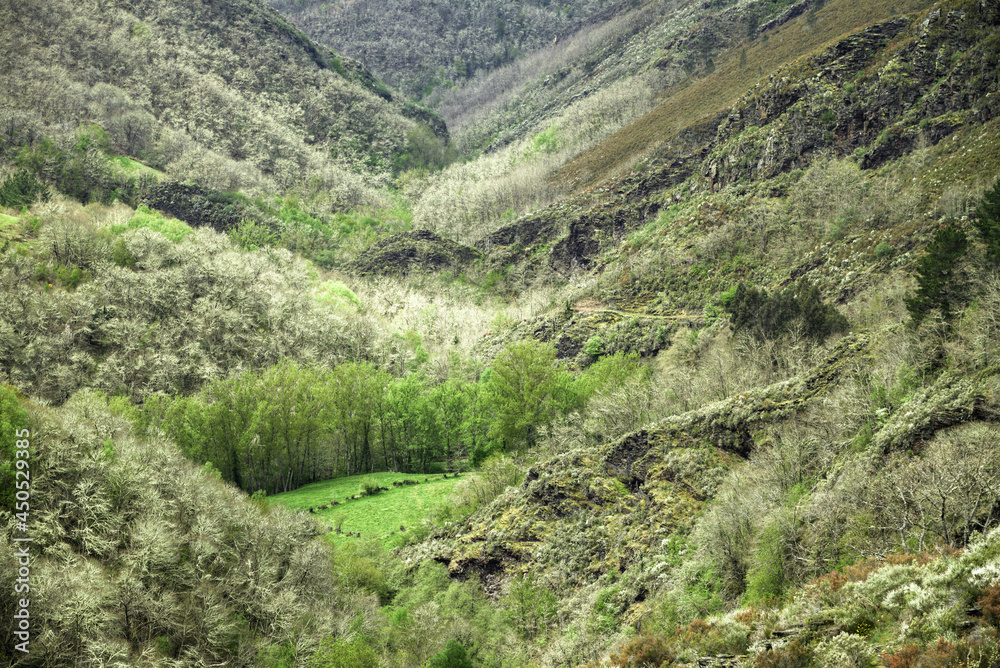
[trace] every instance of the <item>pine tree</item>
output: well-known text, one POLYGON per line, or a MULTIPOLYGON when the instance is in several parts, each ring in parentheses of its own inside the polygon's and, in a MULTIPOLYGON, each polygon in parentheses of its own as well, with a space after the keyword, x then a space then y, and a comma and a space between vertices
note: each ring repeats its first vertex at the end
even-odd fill
POLYGON ((998 180, 990 191, 985 194, 976 211, 974 225, 985 244, 987 261, 993 266, 1000 265, 1000 180, 998 180))
POLYGON ((968 247, 968 239, 966 233, 952 224, 938 231, 933 240, 928 246, 926 255, 919 260, 915 269, 918 288, 915 296, 906 300, 906 304, 911 316, 914 327, 918 327, 927 315, 934 309, 938 309, 946 323, 951 321, 953 308, 965 302, 967 290, 966 282, 957 268, 957 263, 968 247))
POLYGON ((46 186, 38 181, 34 175, 27 170, 21 169, 13 176, 6 180, 0 188, 0 206, 19 208, 31 204, 37 200, 48 201, 48 191, 46 186))

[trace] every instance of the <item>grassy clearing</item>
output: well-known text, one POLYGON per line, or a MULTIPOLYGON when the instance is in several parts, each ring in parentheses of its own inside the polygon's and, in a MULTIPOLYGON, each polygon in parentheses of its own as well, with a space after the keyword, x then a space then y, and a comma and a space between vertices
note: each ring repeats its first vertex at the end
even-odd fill
POLYGON ((0 233, 2 233, 8 228, 17 224, 18 218, 16 217, 0 213, 0 233))
POLYGON ((163 172, 157 170, 125 156, 112 156, 112 162, 117 166, 126 174, 130 176, 148 175, 156 179, 163 176, 163 172))
POLYGON ((729 108, 758 81, 777 71, 780 67, 827 47, 849 34, 897 14, 924 9, 931 4, 925 0, 910 0, 903 2, 888 0, 854 3, 847 0, 833 0, 816 13, 816 21, 811 25, 804 15, 775 30, 748 43, 742 43, 718 55, 714 73, 669 91, 665 100, 648 114, 610 136, 597 146, 569 163, 552 177, 552 181, 567 181, 581 188, 594 185, 640 159, 642 154, 685 128, 710 119, 716 114, 729 108), (745 66, 740 65, 740 52, 745 49, 745 66))
POLYGON ((356 539, 345 534, 358 532, 362 538, 376 537, 388 545, 398 540, 401 525, 407 529, 417 526, 451 495, 454 485, 469 474, 456 479, 450 476, 446 479, 439 475, 384 473, 362 475, 338 478, 305 486, 290 492, 274 495, 268 499, 294 510, 307 510, 311 507, 316 509, 315 514, 322 524, 333 527, 341 520, 343 535, 332 532, 328 535, 336 544, 356 539), (358 495, 365 480, 390 489, 373 496, 350 500, 345 499, 358 495), (394 487, 391 483, 405 479, 416 480, 420 484, 394 487), (340 504, 320 511, 319 506, 328 505, 335 500, 340 504), (397 536, 390 536, 393 531, 397 536))

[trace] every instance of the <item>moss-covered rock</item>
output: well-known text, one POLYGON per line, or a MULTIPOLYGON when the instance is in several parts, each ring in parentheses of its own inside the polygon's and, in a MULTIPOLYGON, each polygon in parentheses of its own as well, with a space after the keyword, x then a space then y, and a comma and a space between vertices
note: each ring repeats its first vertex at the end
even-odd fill
POLYGON ((356 271, 361 274, 398 275, 414 272, 429 272, 444 269, 460 269, 482 256, 479 251, 442 237, 427 230, 417 230, 392 235, 377 242, 360 254, 353 264, 356 271))

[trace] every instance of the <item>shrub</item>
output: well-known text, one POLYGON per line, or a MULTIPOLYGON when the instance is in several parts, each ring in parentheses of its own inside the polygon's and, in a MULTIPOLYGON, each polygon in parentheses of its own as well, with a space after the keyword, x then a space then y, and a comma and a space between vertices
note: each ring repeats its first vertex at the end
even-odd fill
POLYGON ((592 336, 586 343, 584 347, 584 351, 589 357, 596 358, 604 354, 606 345, 604 339, 599 336, 592 336))
POLYGON ((875 247, 874 254, 877 259, 882 259, 891 255, 893 249, 891 245, 884 241, 882 241, 875 247))
POLYGON ((810 665, 811 653, 809 649, 796 638, 787 646, 762 653, 756 657, 754 665, 758 668, 805 668, 810 665))
POLYGON ((249 251, 255 250, 270 246, 278 244, 279 237, 272 227, 266 224, 249 219, 244 219, 233 229, 228 232, 230 236, 239 248, 249 251))
POLYGON ((342 283, 337 281, 327 281, 317 286, 316 298, 320 303, 328 305, 339 311, 354 311, 361 307, 361 301, 352 290, 342 283))
MULTIPOLYGON (((157 232, 176 244, 193 233, 193 229, 187 224, 180 220, 164 218, 160 213, 145 206, 140 206, 136 211, 133 217, 125 225, 115 225, 110 228, 112 233, 120 234, 125 231, 144 228, 157 232)), ((118 258, 114 259, 118 264, 118 258)))
POLYGON ((820 643, 815 650, 816 665, 822 668, 868 668, 874 666, 876 661, 876 655, 874 647, 864 639, 857 635, 845 633, 841 633, 832 639, 820 643))
POLYGON ((983 615, 983 622, 996 628, 1000 628, 1000 584, 994 584, 979 598, 978 603, 983 615))
POLYGON ((378 494, 381 490, 380 486, 376 482, 369 480, 365 480, 361 482, 360 491, 361 496, 373 496, 378 494))
POLYGON ((881 655, 882 664, 887 668, 915 668, 917 662, 921 655, 920 646, 916 644, 908 644, 901 648, 895 652, 886 652, 881 655))
POLYGON ((616 654, 611 655, 611 665, 617 668, 654 666, 658 667, 672 664, 676 657, 667 645, 665 640, 659 636, 643 635, 632 639, 616 654))

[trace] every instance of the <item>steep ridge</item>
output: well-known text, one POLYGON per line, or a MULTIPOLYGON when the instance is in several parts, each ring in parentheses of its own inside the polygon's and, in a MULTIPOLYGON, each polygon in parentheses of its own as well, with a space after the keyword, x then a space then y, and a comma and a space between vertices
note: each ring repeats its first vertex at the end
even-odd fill
MULTIPOLYGON (((641 168, 588 189, 551 207, 518 220, 486 236, 478 245, 491 248, 499 265, 527 261, 540 272, 554 271, 567 277, 574 268, 591 268, 604 239, 618 239, 656 219, 660 211, 688 196, 685 190, 714 192, 726 186, 759 182, 808 167, 815 156, 853 156, 863 169, 872 169, 912 152, 919 141, 932 146, 964 128, 973 129, 997 117, 998 88, 993 14, 970 9, 936 9, 919 19, 893 18, 841 39, 819 53, 787 64, 742 96, 729 108, 673 135, 657 130, 660 109, 632 124, 564 168, 553 179, 572 179, 585 168, 589 174, 608 173, 603 156, 614 156, 617 163, 642 147, 645 158, 641 168), (543 261, 535 251, 543 243, 550 248, 543 261), (661 145, 647 145, 654 137, 661 137, 661 145)), ((601 177, 591 176, 589 183, 599 182, 601 177)))

